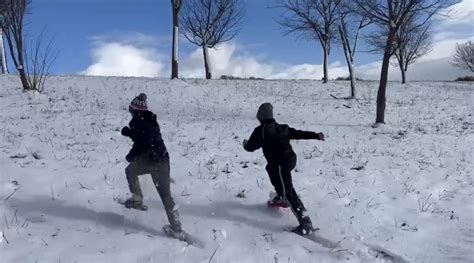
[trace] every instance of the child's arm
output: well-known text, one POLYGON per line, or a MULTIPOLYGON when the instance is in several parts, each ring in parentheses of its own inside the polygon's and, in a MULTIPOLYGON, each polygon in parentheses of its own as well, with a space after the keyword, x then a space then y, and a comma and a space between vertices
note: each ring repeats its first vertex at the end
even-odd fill
POLYGON ((138 156, 142 153, 142 151, 137 143, 134 143, 131 150, 129 152, 126 156, 126 160, 129 162, 132 162, 136 160, 138 156))
POLYGON ((138 137, 139 132, 136 128, 140 127, 138 122, 137 122, 134 117, 130 122, 129 125, 122 128, 121 133, 122 135, 130 138, 134 141, 136 141, 138 137))
POLYGON ((262 146, 262 139, 263 141, 262 134, 262 130, 261 126, 258 126, 253 132, 249 139, 250 140, 244 140, 243 145, 244 149, 247 151, 252 152, 258 149, 262 146))
POLYGON ((128 137, 132 137, 133 135, 133 133, 131 129, 127 126, 126 126, 122 128, 121 133, 124 136, 128 137))
POLYGON ((289 128, 289 134, 290 139, 315 139, 324 141, 324 134, 320 132, 321 133, 316 133, 314 132, 297 130, 293 128, 289 128))

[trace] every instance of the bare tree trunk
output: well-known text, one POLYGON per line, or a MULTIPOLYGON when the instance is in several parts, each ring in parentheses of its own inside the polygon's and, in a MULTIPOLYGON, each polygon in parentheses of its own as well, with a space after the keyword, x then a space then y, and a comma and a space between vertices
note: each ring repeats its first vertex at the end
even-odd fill
POLYGON ((350 73, 351 95, 351 99, 355 99, 356 98, 356 94, 355 83, 356 82, 354 70, 353 63, 352 61, 348 63, 349 73, 350 73))
POLYGON ((204 63, 205 69, 206 79, 210 79, 212 78, 211 71, 211 64, 209 59, 208 48, 206 44, 205 45, 204 43, 203 48, 204 63))
POLYGON ((3 39, 3 30, 4 29, 0 28, 0 57, 1 73, 4 74, 8 74, 8 71, 6 59, 6 54, 3 39))
POLYGON ((27 75, 24 68, 20 69, 18 69, 18 70, 22 85, 23 86, 25 90, 32 90, 32 89, 28 81, 27 75))
POLYGON ((390 58, 392 54, 392 44, 395 38, 397 30, 392 28, 391 28, 388 36, 386 45, 384 53, 379 86, 377 97, 376 121, 376 123, 384 123, 385 112, 386 102, 386 90, 388 79, 388 73, 390 62, 390 58))
POLYGON ((179 77, 178 72, 178 47, 179 33, 178 35, 179 25, 178 16, 179 8, 178 10, 174 6, 172 7, 173 13, 173 32, 172 53, 172 70, 171 79, 175 79, 179 77))
POLYGON ((24 58, 23 39, 23 35, 19 34, 21 35, 18 37, 14 36, 16 45, 13 44, 13 40, 9 37, 6 37, 9 48, 12 59, 17 70, 24 90, 31 90, 31 88, 29 84, 24 64, 24 58), (15 54, 15 49, 16 51, 17 56, 13 55, 15 54))
POLYGON ((400 68, 401 72, 402 80, 402 84, 406 84, 406 70, 402 67, 400 68))
POLYGON ((377 97, 376 121, 376 123, 384 123, 385 112, 386 100, 386 89, 388 78, 388 71, 389 67, 390 57, 389 55, 384 54, 383 62, 382 65, 381 74, 378 92, 377 97))
POLYGON ((25 90, 31 90, 32 88, 29 83, 28 80, 27 74, 25 68, 24 52, 23 37, 22 35, 17 41, 18 59, 18 63, 17 68, 23 86, 25 90))
POLYGON ((402 84, 406 84, 406 73, 407 69, 405 65, 406 64, 405 62, 403 53, 400 51, 401 54, 396 56, 398 61, 401 74, 402 80, 402 84))
POLYGON ((346 60, 348 68, 350 80, 351 90, 351 99, 355 99, 356 97, 355 83, 356 83, 354 68, 354 63, 352 57, 352 55, 348 49, 347 51, 346 43, 344 39, 343 44, 344 47, 346 60))
POLYGON ((323 83, 328 83, 328 62, 329 52, 329 48, 327 44, 326 43, 323 47, 324 54, 323 65, 324 75, 323 79, 323 83))
MULTIPOLYGON (((354 55, 353 52, 355 52, 355 47, 353 51, 350 46, 347 38, 348 38, 344 27, 340 25, 339 25, 338 29, 339 29, 340 36, 343 47, 344 52, 348 69, 350 75, 351 93, 351 99, 355 99, 356 97, 355 83, 354 62, 354 58, 353 60, 354 55)), ((357 42, 357 34, 356 36, 355 45, 357 42)))
POLYGON ((6 39, 10 53, 10 56, 17 70, 24 90, 29 91, 35 88, 30 81, 27 70, 27 66, 25 63, 26 53, 25 55, 24 36, 24 18, 31 1, 27 0, 18 1, 14 0, 9 0, 7 8, 2 12, 2 16, 6 39))

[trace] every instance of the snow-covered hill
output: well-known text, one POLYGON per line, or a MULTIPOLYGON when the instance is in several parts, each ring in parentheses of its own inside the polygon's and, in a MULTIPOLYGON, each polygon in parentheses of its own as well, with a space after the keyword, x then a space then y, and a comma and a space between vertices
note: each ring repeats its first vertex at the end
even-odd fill
POLYGON ((413 83, 403 86, 396 83, 389 83, 386 117, 387 125, 374 129, 370 127, 375 118, 376 82, 359 82, 359 101, 336 99, 330 96, 343 97, 349 93, 348 82, 339 82, 323 85, 316 81, 221 81, 88 77, 53 77, 43 94, 24 93, 19 88, 20 84, 14 76, 0 76, 0 217, 1 225, 0 262, 322 262, 474 262, 473 144, 474 140, 474 85, 458 83, 413 83), (179 208, 184 229, 205 243, 205 248, 195 247, 165 236, 161 229, 167 222, 161 202, 149 176, 140 177, 149 211, 127 210, 114 202, 114 198, 129 195, 123 168, 127 165, 124 157, 132 143, 118 132, 130 119, 127 109, 129 101, 140 92, 148 93, 150 107, 158 116, 165 142, 171 154, 172 191, 179 208), (299 157, 294 177, 294 184, 316 226, 320 227, 319 244, 282 230, 297 223, 290 211, 272 211, 265 206, 271 187, 265 171, 265 161, 261 152, 249 153, 243 151, 241 143, 258 123, 255 118, 257 107, 264 102, 273 102, 277 120, 299 129, 321 131, 327 135, 327 141, 295 141, 293 145, 299 157), (327 247, 331 241, 337 247, 327 247))

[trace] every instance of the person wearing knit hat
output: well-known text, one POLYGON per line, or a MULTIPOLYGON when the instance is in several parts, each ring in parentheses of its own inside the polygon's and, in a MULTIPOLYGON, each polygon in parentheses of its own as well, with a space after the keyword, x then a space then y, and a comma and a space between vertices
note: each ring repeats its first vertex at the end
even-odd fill
POLYGON ((155 114, 148 110, 147 99, 146 94, 142 93, 133 99, 129 105, 129 111, 132 115, 132 119, 129 124, 121 130, 122 135, 129 137, 133 142, 132 148, 125 158, 129 163, 125 170, 127 180, 132 197, 122 202, 126 207, 141 210, 147 210, 147 206, 143 205, 143 197, 139 181, 138 176, 146 174, 151 174, 154 183, 163 203, 170 225, 164 227, 165 231, 177 238, 184 240, 185 236, 181 228, 181 224, 179 220, 179 215, 170 191, 170 167, 169 154, 162 138, 160 128, 155 114))
POLYGON ((129 110, 131 111, 133 110, 144 111, 148 110, 147 103, 147 98, 146 94, 142 93, 139 94, 139 95, 134 98, 131 102, 129 106, 129 110))
POLYGON ((280 124, 276 122, 273 116, 273 107, 271 103, 262 103, 258 109, 256 117, 260 121, 260 125, 254 130, 249 139, 243 140, 243 146, 246 151, 252 152, 261 148, 267 161, 266 170, 277 195, 273 199, 268 201, 268 206, 285 207, 290 206, 300 225, 293 229, 293 232, 302 235, 307 235, 317 230, 313 226, 305 207, 300 199, 293 186, 291 172, 296 167, 297 157, 290 144, 290 140, 297 139, 315 139, 324 141, 324 134, 307 131, 302 131, 292 128, 285 124, 280 124))

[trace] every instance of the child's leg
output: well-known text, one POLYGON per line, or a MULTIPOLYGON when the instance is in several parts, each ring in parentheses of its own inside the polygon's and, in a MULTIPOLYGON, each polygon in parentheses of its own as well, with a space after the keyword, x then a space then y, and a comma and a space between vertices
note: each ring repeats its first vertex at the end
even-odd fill
POLYGON ((179 220, 179 213, 175 208, 175 204, 170 191, 170 168, 169 159, 155 164, 152 174, 152 178, 163 203, 168 219, 173 231, 177 232, 181 232, 181 224, 179 220))
POLYGON ((306 209, 303 204, 296 192, 293 186, 292 181, 291 171, 296 165, 296 157, 294 160, 290 160, 289 162, 282 165, 280 170, 280 174, 283 181, 284 188, 286 193, 286 196, 294 214, 297 218, 300 225, 307 224, 311 224, 309 217, 306 212, 306 209))
POLYGON ((267 172, 269 176, 271 182, 278 196, 284 196, 283 186, 282 181, 279 174, 279 167, 275 165, 269 164, 267 164, 266 169, 267 172))
POLYGON ((281 176, 283 181, 286 194, 286 198, 287 198, 293 211, 299 219, 302 215, 305 210, 306 212, 306 210, 302 202, 298 196, 293 186, 292 181, 291 170, 284 168, 286 167, 281 167, 281 176))
POLYGON ((131 162, 126 168, 125 171, 130 191, 133 195, 132 199, 136 201, 140 201, 144 198, 143 197, 138 178, 138 176, 151 172, 145 168, 147 168, 142 162, 138 161, 133 161, 135 162, 131 162))

